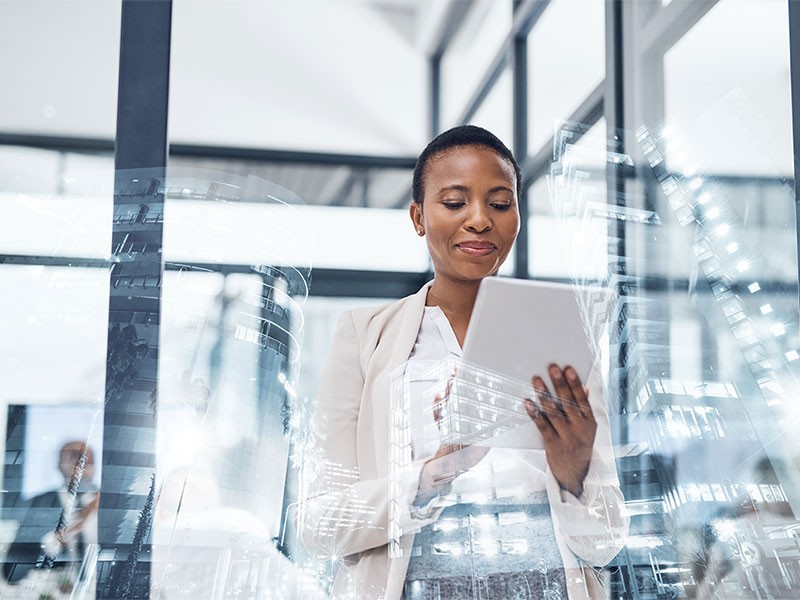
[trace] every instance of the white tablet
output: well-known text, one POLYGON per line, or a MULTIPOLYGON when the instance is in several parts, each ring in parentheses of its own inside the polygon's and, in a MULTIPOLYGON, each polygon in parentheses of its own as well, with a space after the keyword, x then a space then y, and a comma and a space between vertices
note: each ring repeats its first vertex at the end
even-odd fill
POLYGON ((465 362, 474 364, 502 375, 529 383, 533 375, 540 375, 550 385, 547 369, 552 362, 561 366, 571 365, 585 383, 590 372, 594 359, 584 326, 577 298, 582 288, 569 285, 495 277, 482 280, 464 343, 463 358, 465 362))

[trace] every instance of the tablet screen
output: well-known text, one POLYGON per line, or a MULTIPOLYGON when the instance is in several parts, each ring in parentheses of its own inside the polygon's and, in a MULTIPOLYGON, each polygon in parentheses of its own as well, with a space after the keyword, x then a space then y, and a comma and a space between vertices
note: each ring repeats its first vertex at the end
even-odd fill
POLYGON ((594 361, 578 299, 581 288, 569 285, 494 277, 482 280, 464 344, 463 357, 465 361, 502 375, 529 383, 534 375, 540 375, 550 385, 547 369, 552 362, 562 366, 571 365, 585 383, 594 361))

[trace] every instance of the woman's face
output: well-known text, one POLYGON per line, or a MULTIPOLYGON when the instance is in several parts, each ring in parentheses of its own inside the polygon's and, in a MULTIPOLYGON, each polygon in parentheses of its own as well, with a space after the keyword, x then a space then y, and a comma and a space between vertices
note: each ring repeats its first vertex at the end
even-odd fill
POLYGON ((475 281, 495 273, 509 254, 518 233, 520 225, 515 173, 511 164, 493 151, 481 146, 464 146, 454 148, 433 156, 428 163, 424 183, 422 203, 412 202, 410 213, 417 232, 424 232, 437 277, 445 277, 458 281, 475 281))

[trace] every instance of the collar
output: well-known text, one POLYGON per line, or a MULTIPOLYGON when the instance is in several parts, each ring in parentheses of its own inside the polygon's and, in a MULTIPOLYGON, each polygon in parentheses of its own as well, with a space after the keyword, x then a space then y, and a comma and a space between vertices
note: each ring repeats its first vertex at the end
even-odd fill
POLYGON ((433 282, 432 280, 423 285, 414 295, 407 297, 407 302, 402 312, 402 317, 400 326, 389 366, 388 372, 391 372, 407 360, 413 349, 422 320, 428 291, 433 282))
POLYGON ((463 355, 463 350, 459 344, 456 336, 451 324, 446 316, 439 306, 425 306, 424 310, 435 325, 438 331, 444 345, 448 353, 460 360, 463 355))

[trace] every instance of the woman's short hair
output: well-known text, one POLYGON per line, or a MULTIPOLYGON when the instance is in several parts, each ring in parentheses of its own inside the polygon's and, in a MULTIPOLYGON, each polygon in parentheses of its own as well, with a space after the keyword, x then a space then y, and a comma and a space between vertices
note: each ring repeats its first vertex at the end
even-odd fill
POLYGON ((481 146, 493 151, 512 165, 516 178, 516 188, 518 199, 521 195, 522 185, 521 169, 513 154, 499 138, 487 130, 474 125, 462 125, 450 129, 440 134, 429 143, 417 159, 413 175, 412 186, 412 197, 414 202, 422 203, 424 195, 424 188, 428 165, 431 159, 440 154, 455 148, 467 146, 481 146))

